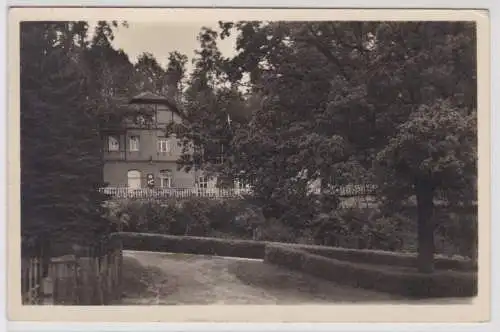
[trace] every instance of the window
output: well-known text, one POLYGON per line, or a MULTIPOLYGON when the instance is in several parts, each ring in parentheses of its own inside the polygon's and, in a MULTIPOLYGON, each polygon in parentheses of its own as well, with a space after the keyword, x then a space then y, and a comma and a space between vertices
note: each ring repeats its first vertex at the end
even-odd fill
POLYGON ((145 125, 146 121, 145 117, 142 115, 138 115, 135 120, 136 124, 140 125, 141 126, 145 125))
POLYGON ((161 170, 160 173, 160 186, 163 188, 171 188, 172 184, 172 172, 169 170, 161 170))
POLYGON ((113 136, 109 136, 108 139, 108 151, 119 151, 119 140, 117 137, 113 136))
POLYGON ((129 143, 129 147, 130 151, 139 151, 139 136, 130 136, 129 143))
POLYGON ((171 152, 170 143, 167 138, 159 138, 158 141, 158 152, 165 153, 171 152))
POLYGON ((208 185, 208 183, 207 178, 203 176, 199 176, 198 179, 197 183, 198 187, 199 188, 203 189, 207 189, 208 185))

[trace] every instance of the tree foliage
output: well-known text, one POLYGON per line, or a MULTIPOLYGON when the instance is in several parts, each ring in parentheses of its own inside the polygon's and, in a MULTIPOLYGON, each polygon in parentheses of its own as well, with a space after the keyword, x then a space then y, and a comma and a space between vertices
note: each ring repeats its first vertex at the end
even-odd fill
POLYGON ((104 198, 97 190, 102 184, 102 168, 99 133, 96 115, 89 102, 92 92, 82 62, 85 45, 81 43, 86 28, 83 22, 42 23, 36 22, 23 22, 21 26, 21 188, 23 195, 21 203, 23 245, 30 242, 47 247, 59 241, 75 243, 82 245, 91 244, 107 232, 108 224, 102 217, 101 203, 104 198))
MULTIPOLYGON (((166 128, 167 132, 175 132, 182 143, 183 153, 177 164, 186 171, 202 168, 207 175, 217 175, 221 182, 236 179, 253 185, 255 198, 262 205, 265 216, 296 229, 310 227, 319 216, 329 216, 335 224, 337 199, 331 190, 338 184, 374 182, 379 186, 378 194, 388 213, 397 212, 398 206, 413 198, 417 201, 420 271, 431 271, 436 221, 432 214, 438 193, 446 196, 451 205, 469 205, 477 200, 477 133, 476 40, 474 23, 464 22, 244 22, 219 22, 219 30, 203 28, 198 36, 199 46, 195 53, 194 70, 189 76, 186 70, 188 57, 177 52, 170 53, 167 67, 163 68, 151 53, 143 53, 133 65, 125 53, 110 46, 118 22, 99 22, 91 39, 87 38, 88 25, 84 22, 45 24, 42 28, 26 30, 23 55, 22 89, 27 123, 37 123, 40 107, 47 107, 47 117, 37 131, 52 133, 56 128, 63 128, 54 137, 68 130, 77 139, 87 140, 83 128, 93 128, 85 132, 89 140, 95 130, 82 114, 106 124, 122 121, 122 98, 139 92, 148 91, 169 97, 177 103, 183 119, 180 126, 166 128), (224 58, 216 42, 236 33, 236 55, 224 58), (50 110, 71 105, 71 112, 60 116, 72 125, 58 126, 49 121, 50 110), (313 195, 307 187, 314 180, 320 180, 322 196, 313 195), (85 124, 79 130, 67 129, 80 121, 85 124), (33 93, 43 86, 45 95, 33 93)), ((26 163, 35 163, 35 152, 26 147, 26 163)), ((85 146, 70 140, 74 150, 85 146)))
MULTIPOLYGON (((210 72, 197 81, 196 100, 211 118, 226 104, 216 99, 215 86, 223 79, 226 85, 240 87, 248 77, 251 98, 243 100, 250 112, 250 119, 227 134, 230 155, 218 169, 218 173, 252 182, 257 196, 270 207, 269 216, 283 217, 298 205, 297 213, 303 224, 312 211, 296 202, 308 202, 307 182, 320 178, 324 189, 343 182, 376 182, 379 186, 381 200, 395 207, 409 197, 417 197, 418 212, 420 270, 432 271, 433 233, 436 226, 433 221, 434 199, 438 191, 445 193, 452 204, 470 204, 476 199, 475 182, 477 177, 476 78, 475 24, 463 22, 250 22, 220 22, 220 32, 208 31, 201 40, 203 60, 197 74, 210 72), (230 58, 220 57, 215 39, 225 37, 237 33, 236 47, 238 54, 230 58), (219 82, 210 86, 207 82, 219 82)), ((202 133, 207 137, 219 137, 217 122, 206 120, 191 128, 191 132, 202 133)))

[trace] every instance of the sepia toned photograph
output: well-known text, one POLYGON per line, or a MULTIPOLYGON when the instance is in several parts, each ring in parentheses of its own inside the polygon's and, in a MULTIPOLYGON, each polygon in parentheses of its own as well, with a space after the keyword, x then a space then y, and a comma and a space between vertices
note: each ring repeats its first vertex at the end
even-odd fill
POLYGON ((118 15, 108 20, 70 19, 21 20, 18 25, 19 83, 19 251, 18 300, 23 307, 72 306, 168 307, 230 305, 424 305, 471 304, 479 293, 478 149, 478 28, 475 20, 420 20, 230 19, 187 21, 135 20, 118 15))

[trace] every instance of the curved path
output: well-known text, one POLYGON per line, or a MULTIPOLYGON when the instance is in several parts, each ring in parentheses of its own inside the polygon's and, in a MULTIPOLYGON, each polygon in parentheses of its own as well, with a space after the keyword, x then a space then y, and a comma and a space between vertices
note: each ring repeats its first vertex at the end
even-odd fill
POLYGON ((121 304, 145 305, 166 304, 283 304, 339 303, 398 300, 397 297, 387 294, 339 285, 301 273, 266 264, 259 260, 178 254, 124 251, 123 284, 124 297, 121 304))

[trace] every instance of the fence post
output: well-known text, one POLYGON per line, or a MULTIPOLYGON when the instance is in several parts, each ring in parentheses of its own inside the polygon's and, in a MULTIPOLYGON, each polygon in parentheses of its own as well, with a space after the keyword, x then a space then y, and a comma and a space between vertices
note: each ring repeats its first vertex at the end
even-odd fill
POLYGON ((28 289, 27 287, 28 293, 27 291, 28 297, 28 303, 31 304, 33 303, 32 298, 33 280, 33 260, 31 257, 29 260, 28 279, 28 289))
POLYGON ((93 291, 91 283, 92 266, 92 262, 91 258, 87 257, 79 257, 78 263, 80 270, 80 292, 79 296, 80 300, 80 304, 85 305, 92 304, 93 291))
POLYGON ((42 279, 42 292, 43 296, 42 303, 44 305, 53 305, 54 303, 54 288, 53 279, 50 277, 52 276, 48 276, 42 279))

